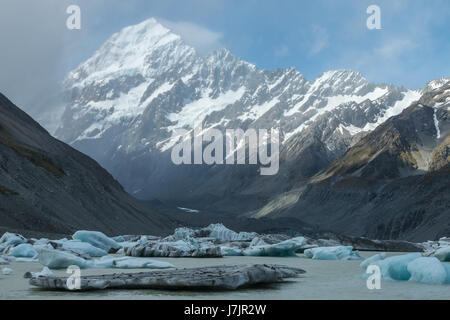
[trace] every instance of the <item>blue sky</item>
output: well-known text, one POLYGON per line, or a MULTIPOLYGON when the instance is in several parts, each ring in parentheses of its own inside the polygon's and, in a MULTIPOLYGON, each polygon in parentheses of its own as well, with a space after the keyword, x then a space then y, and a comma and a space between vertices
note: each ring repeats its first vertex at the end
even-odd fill
POLYGON ((135 24, 150 17, 155 17, 185 37, 202 53, 222 47, 229 49, 233 54, 262 68, 269 69, 284 68, 294 66, 310 80, 328 70, 345 68, 361 72, 371 81, 393 83, 415 89, 432 79, 450 75, 450 0, 389 0, 383 1, 367 0, 320 0, 310 1, 288 0, 269 1, 245 0, 188 0, 180 1, 116 0, 98 1, 96 5, 88 5, 89 0, 77 0, 83 12, 83 45, 74 47, 67 58, 67 67, 72 68, 82 60, 90 56, 95 49, 113 33, 128 25, 135 24), (377 4, 381 9, 382 30, 369 30, 366 26, 366 21, 369 16, 366 12, 367 6, 377 4))

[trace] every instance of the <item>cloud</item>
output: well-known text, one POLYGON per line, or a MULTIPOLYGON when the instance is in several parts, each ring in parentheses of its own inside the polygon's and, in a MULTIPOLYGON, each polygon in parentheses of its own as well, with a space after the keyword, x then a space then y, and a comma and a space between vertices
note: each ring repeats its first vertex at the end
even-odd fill
POLYGON ((313 38, 313 41, 309 51, 309 55, 313 55, 317 54, 327 47, 328 47, 329 43, 329 38, 328 33, 326 29, 322 27, 317 25, 313 25, 311 28, 311 34, 313 38))
POLYGON ((417 47, 416 43, 410 39, 399 38, 401 39, 390 39, 386 41, 380 48, 375 49, 375 53, 382 58, 388 59, 392 59, 397 57, 417 47))
POLYGON ((59 63, 63 52, 64 36, 66 29, 65 21, 66 17, 64 1, 52 1, 48 0, 36 1, 10 0, 2 0, 0 14, 0 37, 1 41, 0 60, 0 92, 4 93, 19 105, 27 105, 31 103, 30 99, 37 96, 42 96, 42 91, 48 91, 55 82, 57 77, 53 72, 55 65, 59 63))
POLYGON ((290 54, 290 50, 288 46, 286 45, 282 45, 278 47, 274 50, 274 55, 277 57, 285 57, 289 55, 290 54))
POLYGON ((191 22, 183 21, 179 21, 175 22, 160 18, 157 18, 158 22, 168 28, 173 32, 181 37, 185 43, 195 48, 199 54, 207 54, 212 51, 220 49, 224 47, 221 41, 223 36, 222 34, 209 29, 191 22))

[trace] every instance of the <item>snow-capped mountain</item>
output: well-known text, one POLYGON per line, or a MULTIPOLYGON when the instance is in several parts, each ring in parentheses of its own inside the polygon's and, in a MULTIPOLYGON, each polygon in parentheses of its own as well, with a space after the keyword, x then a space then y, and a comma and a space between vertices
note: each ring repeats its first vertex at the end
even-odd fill
POLYGON ((370 83, 359 73, 347 70, 328 71, 315 80, 308 81, 297 69, 262 70, 236 57, 226 50, 217 51, 205 56, 199 55, 179 37, 152 18, 135 26, 128 27, 113 36, 90 58, 69 74, 64 83, 66 104, 61 124, 55 135, 96 159, 134 195, 143 199, 170 199, 181 200, 204 199, 223 199, 224 194, 254 196, 256 205, 277 188, 287 189, 291 182, 310 177, 327 166, 367 134, 389 118, 400 113, 423 94, 439 85, 438 80, 417 91, 391 85, 370 83), (274 177, 257 177, 258 166, 174 166, 170 160, 170 150, 178 140, 172 138, 172 133, 179 128, 192 130, 199 121, 206 128, 279 128, 281 133, 281 166, 279 175, 274 177))

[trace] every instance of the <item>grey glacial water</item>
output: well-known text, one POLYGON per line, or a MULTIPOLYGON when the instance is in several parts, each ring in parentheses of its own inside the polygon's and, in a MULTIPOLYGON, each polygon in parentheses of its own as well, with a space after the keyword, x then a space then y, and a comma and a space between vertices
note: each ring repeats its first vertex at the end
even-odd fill
MULTIPOLYGON (((281 264, 306 269, 306 274, 299 278, 290 280, 284 283, 234 291, 207 292, 197 291, 125 290, 112 290, 78 293, 45 291, 31 287, 23 276, 26 271, 42 271, 42 266, 37 263, 14 263, 8 266, 14 270, 13 274, 9 276, 0 275, 0 299, 143 299, 217 299, 234 300, 259 299, 263 300, 278 299, 418 299, 450 299, 450 285, 429 285, 409 282, 387 281, 382 281, 380 290, 371 290, 367 289, 365 280, 362 276, 365 272, 359 267, 360 261, 322 261, 306 259, 301 255, 294 257, 281 258, 275 257, 232 257, 205 259, 193 258, 162 258, 157 260, 170 262, 178 268, 185 268, 229 264, 258 263, 281 264)), ((93 269, 81 271, 85 275, 125 272, 140 272, 144 270, 93 269)), ((363 251, 362 256, 368 257, 376 253, 363 251)), ((56 271, 55 275, 65 275, 65 271, 56 271)), ((396 255, 394 252, 388 255, 396 255)))

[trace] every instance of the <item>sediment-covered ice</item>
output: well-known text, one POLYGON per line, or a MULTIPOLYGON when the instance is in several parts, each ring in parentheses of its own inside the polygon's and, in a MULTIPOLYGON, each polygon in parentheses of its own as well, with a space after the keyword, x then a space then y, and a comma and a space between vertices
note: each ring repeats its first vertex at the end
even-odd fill
POLYGON ((100 232, 94 231, 77 231, 72 237, 73 239, 88 243, 109 253, 111 252, 115 252, 121 248, 120 244, 119 244, 113 239, 108 237, 104 234, 100 232))
POLYGON ((334 246, 332 247, 320 247, 308 249, 304 251, 305 256, 312 259, 319 260, 360 260, 362 259, 357 251, 353 251, 353 246, 334 246))
POLYGON ((27 243, 23 243, 13 248, 9 251, 9 255, 19 258, 32 258, 37 255, 37 251, 34 249, 33 245, 27 243))
POLYGON ((221 257, 222 253, 221 248, 210 243, 199 242, 192 238, 187 239, 189 240, 168 241, 156 242, 150 241, 146 243, 140 244, 133 247, 125 248, 125 251, 128 256, 139 257, 221 257))

